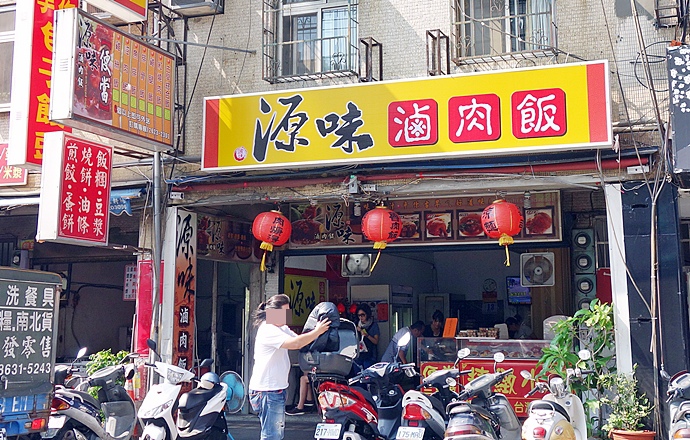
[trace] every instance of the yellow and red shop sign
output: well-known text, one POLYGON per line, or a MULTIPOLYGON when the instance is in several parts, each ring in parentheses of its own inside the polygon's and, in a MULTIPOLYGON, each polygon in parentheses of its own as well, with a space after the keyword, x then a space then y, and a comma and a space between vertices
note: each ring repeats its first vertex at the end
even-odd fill
POLYGON ((290 297, 290 308, 292 312, 291 323, 290 325, 294 327, 303 327, 309 315, 316 305, 327 300, 327 278, 302 275, 298 274, 286 274, 284 278, 284 288, 283 292, 290 297))
POLYGON ((9 165, 28 167, 40 170, 43 158, 44 133, 56 131, 69 131, 71 130, 49 120, 53 39, 53 15, 55 10, 73 8, 79 4, 78 0, 45 1, 37 0, 22 0, 16 4, 15 34, 12 67, 12 97, 10 117, 9 144, 7 158, 9 165))
MULTIPOLYGON (((496 392, 504 394, 514 409, 518 417, 527 417, 527 409, 531 401, 543 398, 544 393, 538 392, 529 397, 524 397, 532 388, 532 382, 520 376, 520 371, 527 370, 535 377, 541 369, 537 367, 537 360, 522 360, 506 359, 495 371, 504 371, 512 368, 514 371, 492 389, 496 392)), ((494 372, 494 363, 493 359, 468 358, 460 362, 459 370, 472 370, 469 374, 460 377, 460 382, 463 386, 475 379, 485 374, 494 372)), ((421 377, 427 377, 438 370, 453 368, 453 363, 445 362, 423 362, 420 366, 421 377)), ((460 392, 460 388, 457 385, 453 391, 460 392)))
POLYGON ((611 145, 612 133, 607 61, 584 63, 453 76, 293 90, 237 96, 211 97, 205 99, 202 168, 209 171, 257 169, 398 161, 484 155, 502 155, 605 147, 611 145))

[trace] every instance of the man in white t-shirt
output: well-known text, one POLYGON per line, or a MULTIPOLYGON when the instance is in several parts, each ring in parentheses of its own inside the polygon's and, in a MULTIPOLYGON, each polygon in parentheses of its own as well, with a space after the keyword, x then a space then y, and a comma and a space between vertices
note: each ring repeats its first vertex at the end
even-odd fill
POLYGON ((282 440, 284 436, 285 412, 285 399, 290 369, 288 350, 293 349, 299 349, 314 341, 317 337, 327 331, 330 325, 329 319, 318 323, 315 328, 310 332, 298 335, 291 330, 286 324, 289 311, 289 297, 279 294, 271 297, 266 302, 261 304, 254 314, 255 323, 258 327, 255 339, 254 354, 254 365, 249 384, 249 400, 254 411, 258 412, 261 423, 261 440, 282 440))

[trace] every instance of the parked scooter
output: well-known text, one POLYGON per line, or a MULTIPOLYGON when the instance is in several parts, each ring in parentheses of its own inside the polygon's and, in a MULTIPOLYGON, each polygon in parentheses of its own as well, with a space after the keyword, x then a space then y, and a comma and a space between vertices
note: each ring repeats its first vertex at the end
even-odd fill
POLYGON ((191 440, 228 440, 229 436, 224 410, 226 403, 228 385, 220 381, 219 376, 213 372, 207 372, 201 376, 197 388, 183 394, 179 400, 176 426, 180 439, 191 440))
POLYGON ((670 411, 670 420, 671 422, 668 439, 675 439, 690 438, 690 373, 686 371, 682 371, 671 377, 665 370, 661 370, 661 375, 664 379, 669 381, 667 393, 668 397, 667 401, 670 411))
POLYGON ((403 407, 401 425, 398 429, 396 439, 401 440, 412 439, 439 440, 443 439, 448 421, 448 415, 445 408, 460 396, 452 389, 457 386, 459 376, 469 374, 471 370, 461 371, 457 369, 458 359, 452 369, 438 370, 426 377, 418 387, 405 393, 402 403, 403 407), (429 396, 419 391, 424 388, 433 388, 437 391, 429 396))
MULTIPOLYGON (((405 377, 412 377, 417 374, 413 364, 394 363, 377 363, 364 370, 349 380, 347 384, 334 380, 323 380, 318 387, 318 402, 325 422, 317 424, 314 436, 316 439, 373 440, 394 439, 400 424, 402 409, 403 388, 399 385, 405 377)), ((409 343, 409 335, 399 340, 399 346, 403 347, 409 343)))
MULTIPOLYGON (((496 365, 505 360, 505 355, 499 352, 494 354, 494 373, 488 373, 474 379, 467 384, 459 396, 458 401, 450 403, 447 408, 449 419, 444 438, 448 440, 463 440, 467 439, 478 440, 495 440, 499 439, 508 440, 520 440, 520 423, 511 405, 505 395, 493 392, 491 389, 513 373, 513 368, 496 373, 496 365)), ((471 354, 468 348, 458 351, 458 358, 463 359, 471 354)))
MULTIPOLYGON (((522 434, 523 440, 587 440, 587 434, 586 417, 583 404, 579 397, 570 391, 570 383, 594 371, 577 368, 568 368, 566 372, 566 380, 555 374, 550 377, 548 384, 544 382, 536 382, 533 389, 524 397, 528 397, 539 391, 548 393, 543 399, 534 401, 528 406, 528 419, 523 423, 522 434)), ((578 354, 581 360, 586 361, 592 356, 588 350, 581 350, 578 354)), ((529 372, 522 370, 521 374, 524 379, 535 380, 529 372)))
MULTIPOLYGON (((137 420, 135 406, 125 389, 116 382, 122 379, 131 379, 134 375, 134 369, 132 364, 125 365, 121 364, 105 367, 90 375, 87 380, 82 383, 83 386, 100 387, 98 391, 98 399, 93 398, 85 389, 69 389, 59 385, 56 389, 55 395, 51 404, 51 416, 49 422, 49 430, 41 436, 45 439, 61 440, 65 439, 90 440, 100 439, 105 440, 128 440, 132 435, 137 420)), ((123 362, 131 360, 138 355, 132 353, 123 359, 123 362)), ((67 375, 61 369, 58 380, 67 375)), ((78 356, 83 356, 82 350, 78 356)))
MULTIPOLYGON (((154 364, 146 363, 145 366, 150 368, 161 376, 164 381, 151 386, 137 413, 144 427, 141 438, 145 440, 160 440, 165 439, 174 440, 178 439, 178 430, 173 415, 177 407, 177 403, 182 384, 190 382, 194 379, 195 375, 188 370, 157 360, 154 364)), ((160 357, 156 351, 156 343, 150 339, 146 343, 159 359, 160 357)), ((213 359, 206 359, 201 364, 202 368, 213 364, 213 359)))

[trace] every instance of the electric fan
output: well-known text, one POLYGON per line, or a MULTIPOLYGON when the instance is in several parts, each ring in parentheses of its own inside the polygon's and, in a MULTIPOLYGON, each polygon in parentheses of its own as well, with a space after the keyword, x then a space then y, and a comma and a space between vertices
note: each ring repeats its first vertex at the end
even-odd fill
POLYGON ((227 391, 225 411, 230 414, 240 411, 244 405, 246 398, 246 390, 245 385, 241 377, 235 372, 231 371, 227 371, 220 376, 220 380, 228 386, 227 391))

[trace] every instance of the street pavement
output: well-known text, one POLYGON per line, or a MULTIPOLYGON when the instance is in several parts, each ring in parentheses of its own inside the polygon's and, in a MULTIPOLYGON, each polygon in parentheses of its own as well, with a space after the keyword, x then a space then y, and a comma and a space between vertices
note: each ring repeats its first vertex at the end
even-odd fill
MULTIPOLYGON (((294 416, 286 415, 286 423, 284 440, 299 440, 312 439, 316 425, 320 420, 320 416, 316 413, 303 414, 305 415, 294 416)), ((260 440, 260 425, 258 417, 255 415, 234 414, 226 416, 230 433, 235 440, 260 440)))

